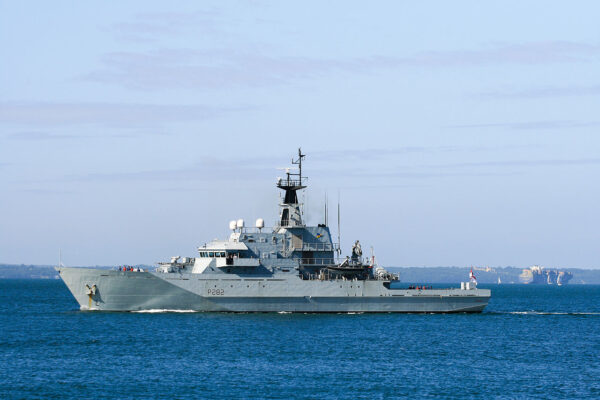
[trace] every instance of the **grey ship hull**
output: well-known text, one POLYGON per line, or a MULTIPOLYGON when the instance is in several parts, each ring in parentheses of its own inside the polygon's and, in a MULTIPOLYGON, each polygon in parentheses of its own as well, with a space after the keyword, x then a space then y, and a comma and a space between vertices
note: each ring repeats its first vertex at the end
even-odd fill
POLYGON ((427 290, 387 289, 381 281, 312 280, 308 281, 297 278, 272 276, 261 278, 255 276, 247 277, 224 278, 222 274, 164 274, 153 272, 132 272, 79 268, 58 268, 61 277, 83 310, 126 311, 151 310, 187 310, 213 312, 366 312, 431 313, 481 312, 489 301, 490 291, 486 289, 435 289, 427 290), (95 293, 90 294, 86 286, 95 286, 95 293))

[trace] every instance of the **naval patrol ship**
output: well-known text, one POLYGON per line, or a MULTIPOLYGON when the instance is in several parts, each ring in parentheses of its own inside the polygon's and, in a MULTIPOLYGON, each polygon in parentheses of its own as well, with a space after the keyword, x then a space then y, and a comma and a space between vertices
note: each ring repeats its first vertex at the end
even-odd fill
POLYGON ((340 258, 339 243, 334 243, 327 223, 310 226, 304 225, 301 205, 298 200, 298 192, 306 188, 306 179, 302 174, 302 163, 305 155, 299 150, 284 178, 278 178, 276 185, 282 192, 279 219, 273 228, 266 228, 263 219, 258 219, 254 227, 246 227, 243 220, 230 221, 231 234, 227 240, 216 240, 199 247, 197 257, 172 257, 169 262, 161 262, 153 272, 132 268, 121 268, 113 270, 57 266, 60 276, 83 310, 128 311, 152 310, 224 312, 301 312, 306 313, 329 312, 341 313, 356 312, 393 312, 426 313, 482 312, 491 297, 490 290, 476 288, 476 282, 463 282, 460 288, 436 289, 410 286, 402 287, 397 276, 376 265, 374 258, 363 259, 360 243, 356 240, 350 257, 340 258))

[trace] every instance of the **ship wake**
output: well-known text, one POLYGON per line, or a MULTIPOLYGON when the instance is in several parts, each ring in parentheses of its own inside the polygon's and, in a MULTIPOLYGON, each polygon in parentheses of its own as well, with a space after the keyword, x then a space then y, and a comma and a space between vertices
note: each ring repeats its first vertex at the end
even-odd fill
POLYGON ((596 316, 600 315, 600 312, 556 312, 536 311, 530 310, 528 311, 505 311, 507 312, 499 311, 491 312, 488 314, 501 314, 522 315, 561 315, 584 316, 596 316))
POLYGON ((137 313, 194 313, 201 312, 203 311, 192 310, 172 309, 150 309, 146 310, 140 310, 132 311, 130 312, 137 313))

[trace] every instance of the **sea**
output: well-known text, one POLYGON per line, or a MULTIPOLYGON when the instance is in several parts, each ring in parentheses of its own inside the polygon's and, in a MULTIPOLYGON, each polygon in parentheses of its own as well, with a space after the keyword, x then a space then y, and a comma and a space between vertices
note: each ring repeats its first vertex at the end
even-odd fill
POLYGON ((153 311, 124 313, 82 311, 60 280, 0 280, 0 399, 389 399, 412 398, 441 399, 600 399, 600 285, 479 285, 492 289, 492 299, 482 314, 244 314, 153 311))

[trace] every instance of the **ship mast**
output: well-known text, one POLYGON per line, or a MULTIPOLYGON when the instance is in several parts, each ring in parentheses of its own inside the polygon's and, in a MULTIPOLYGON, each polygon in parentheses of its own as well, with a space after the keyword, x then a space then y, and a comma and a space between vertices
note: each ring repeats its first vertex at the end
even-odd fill
POLYGON ((279 225, 282 227, 290 227, 303 226, 302 218, 300 209, 300 205, 298 201, 297 191, 306 188, 303 184, 303 179, 307 178, 302 176, 302 163, 303 159, 306 155, 302 153, 300 147, 298 150, 298 158, 291 161, 292 165, 298 165, 298 172, 292 172, 289 167, 286 170, 286 178, 284 179, 279 178, 277 182, 277 187, 285 191, 283 204, 280 204, 281 212, 279 225))

